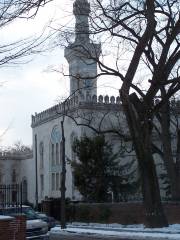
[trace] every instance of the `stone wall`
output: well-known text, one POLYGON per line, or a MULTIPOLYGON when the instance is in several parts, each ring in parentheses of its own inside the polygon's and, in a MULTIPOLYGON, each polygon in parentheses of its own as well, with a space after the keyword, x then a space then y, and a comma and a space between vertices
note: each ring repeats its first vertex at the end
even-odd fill
POLYGON ((145 222, 145 212, 142 203, 102 203, 88 204, 82 203, 84 204, 75 204, 71 206, 70 220, 72 221, 81 222, 90 222, 109 223, 132 224, 136 224, 145 222))
MULTIPOLYGON (((130 202, 128 203, 90 203, 92 204, 85 203, 81 203, 71 204, 67 205, 67 211, 66 213, 67 217, 67 221, 72 222, 90 222, 109 223, 132 224, 138 224, 145 223, 145 211, 142 202, 130 202)), ((170 224, 175 223, 180 223, 180 203, 172 202, 167 203, 163 203, 166 215, 170 224)), ((54 201, 44 201, 43 204, 44 211, 48 214, 55 217, 55 218, 60 219, 60 202, 54 201)))
MULTIPOLYGON (((71 213, 72 221, 76 221, 95 222, 109 223, 132 224, 136 224, 145 223, 145 210, 142 203, 138 202, 133 202, 131 203, 116 203, 112 204, 108 203, 100 204, 78 204, 73 206, 72 209, 71 213)), ((180 223, 180 203, 170 202, 169 203, 165 203, 163 204, 165 211, 165 213, 168 219, 169 223, 180 223)))

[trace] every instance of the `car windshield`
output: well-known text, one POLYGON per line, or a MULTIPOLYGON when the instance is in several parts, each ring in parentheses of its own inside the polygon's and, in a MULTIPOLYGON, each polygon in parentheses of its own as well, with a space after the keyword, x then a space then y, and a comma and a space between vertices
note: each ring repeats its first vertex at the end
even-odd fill
POLYGON ((28 207, 26 208, 22 208, 22 213, 24 213, 25 214, 27 219, 29 220, 38 219, 38 215, 37 214, 32 208, 28 207))

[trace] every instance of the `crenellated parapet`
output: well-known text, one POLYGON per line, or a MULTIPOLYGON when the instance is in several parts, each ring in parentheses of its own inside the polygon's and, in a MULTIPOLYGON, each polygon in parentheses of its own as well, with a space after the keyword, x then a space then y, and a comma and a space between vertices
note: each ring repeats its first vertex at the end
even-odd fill
MULTIPOLYGON (((173 111, 173 109, 176 113, 180 113, 180 99, 171 99, 169 103, 170 103, 171 110, 173 111)), ((158 98, 154 100, 154 105, 156 105, 160 103, 160 98, 159 100, 158 98)))
MULTIPOLYGON (((46 110, 34 115, 32 115, 32 122, 31 127, 35 127, 43 123, 59 117, 64 115, 68 115, 68 111, 74 111, 83 106, 84 110, 87 106, 87 110, 91 105, 95 110, 97 106, 103 109, 107 107, 109 108, 107 109, 117 109, 118 105, 122 105, 121 100, 119 96, 115 97, 116 96, 112 96, 104 95, 106 96, 101 95, 97 96, 98 95, 90 95, 88 92, 85 96, 83 93, 75 93, 77 94, 73 94, 70 98, 68 98, 63 102, 56 105, 46 110)), ((170 103, 172 109, 176 110, 176 112, 180 113, 180 100, 174 101, 173 99, 170 103)), ((155 101, 155 105, 158 104, 159 100, 157 98, 155 101)))
POLYGON ((180 100, 179 99, 177 100, 171 100, 170 102, 170 106, 177 109, 179 112, 180 110, 180 100))
POLYGON ((81 105, 85 106, 90 104, 94 106, 100 106, 104 107, 109 104, 112 108, 118 104, 121 104, 120 97, 111 96, 105 95, 106 96, 101 95, 97 96, 98 95, 90 95, 88 92, 85 96, 82 92, 77 94, 73 94, 70 98, 68 98, 63 102, 56 105, 46 110, 34 115, 32 115, 32 122, 31 126, 34 127, 38 125, 64 115, 67 115, 68 111, 74 110, 81 106, 81 105))

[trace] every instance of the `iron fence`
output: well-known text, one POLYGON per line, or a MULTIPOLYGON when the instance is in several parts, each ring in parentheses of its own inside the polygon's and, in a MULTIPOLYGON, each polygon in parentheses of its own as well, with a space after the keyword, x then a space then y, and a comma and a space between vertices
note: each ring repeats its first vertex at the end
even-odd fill
POLYGON ((18 184, 7 184, 9 185, 1 184, 0 187, 0 205, 1 213, 3 209, 13 208, 15 212, 21 212, 22 210, 22 183, 18 184))

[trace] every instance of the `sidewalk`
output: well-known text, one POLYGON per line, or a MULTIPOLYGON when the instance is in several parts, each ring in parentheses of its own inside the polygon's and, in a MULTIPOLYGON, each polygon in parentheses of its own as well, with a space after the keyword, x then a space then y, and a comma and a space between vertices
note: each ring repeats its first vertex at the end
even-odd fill
POLYGON ((179 224, 171 225, 171 226, 167 228, 157 229, 153 229, 143 228, 143 226, 136 225, 132 226, 129 227, 116 224, 117 228, 111 225, 101 225, 97 224, 91 225, 82 225, 70 224, 72 225, 67 225, 67 228, 63 230, 62 231, 60 227, 57 227, 53 228, 50 232, 50 240, 60 240, 58 239, 67 240, 92 240, 90 239, 97 240, 109 239, 118 240, 146 240, 180 240, 180 226, 179 224))

